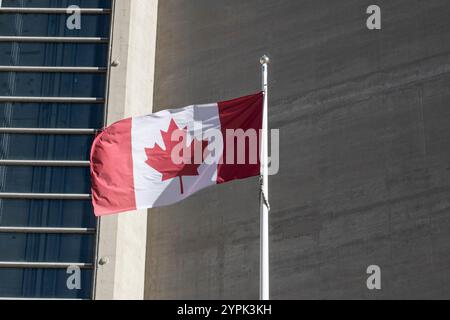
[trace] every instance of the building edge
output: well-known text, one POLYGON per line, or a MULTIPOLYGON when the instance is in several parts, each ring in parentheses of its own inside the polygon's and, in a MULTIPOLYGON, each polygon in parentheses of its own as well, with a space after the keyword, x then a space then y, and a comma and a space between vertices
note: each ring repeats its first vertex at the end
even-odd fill
MULTIPOLYGON (((135 0, 131 1, 114 1, 113 7, 109 75, 109 82, 107 95, 107 107, 106 124, 108 125, 123 118, 147 114, 152 112, 156 45, 158 0, 135 0)), ((119 300, 123 299, 140 300, 144 299, 146 246, 147 236, 147 209, 138 211, 103 217, 99 222, 97 240, 96 265, 93 295, 94 300, 119 300)))

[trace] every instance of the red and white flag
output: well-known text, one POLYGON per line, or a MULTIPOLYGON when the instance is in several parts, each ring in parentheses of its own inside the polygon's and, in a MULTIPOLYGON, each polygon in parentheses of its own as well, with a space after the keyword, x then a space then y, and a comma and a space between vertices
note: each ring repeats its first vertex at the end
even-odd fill
POLYGON ((241 179, 259 175, 260 171, 259 149, 263 112, 263 92, 253 95, 222 102, 200 105, 194 105, 179 109, 166 110, 145 116, 125 119, 115 123, 102 131, 96 138, 92 146, 91 157, 92 199, 95 215, 100 216, 139 209, 159 207, 175 203, 188 197, 194 193, 209 186, 237 179, 241 179))

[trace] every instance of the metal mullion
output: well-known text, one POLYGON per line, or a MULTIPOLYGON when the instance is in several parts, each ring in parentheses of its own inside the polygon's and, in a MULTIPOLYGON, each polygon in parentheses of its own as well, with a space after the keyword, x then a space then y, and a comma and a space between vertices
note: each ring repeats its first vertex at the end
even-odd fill
POLYGON ((0 301, 87 301, 91 299, 81 299, 58 298, 26 298, 22 297, 18 298, 12 297, 0 297, 0 301))
MULTIPOLYGON (((108 61, 107 63, 108 69, 106 77, 105 97, 103 126, 106 127, 107 126, 108 112, 108 106, 110 95, 111 75, 112 71, 111 68, 113 60, 113 53, 114 25, 116 9, 116 0, 111 0, 111 11, 109 31, 108 57, 108 61)), ((97 279, 98 266, 97 262, 99 259, 100 228, 101 226, 101 217, 96 218, 96 235, 95 248, 94 259, 95 263, 93 269, 93 274, 91 294, 91 298, 94 300, 96 299, 97 279)))
POLYGON ((0 66, 0 72, 24 72, 57 73, 106 73, 107 69, 106 67, 60 67, 38 66, 0 66))
POLYGON ((13 36, 0 36, 0 42, 17 42, 46 43, 108 43, 110 39, 103 37, 43 37, 13 36))
POLYGON ((29 103, 74 103, 95 104, 104 104, 105 99, 96 97, 51 97, 29 96, 0 96, 0 102, 6 102, 29 103))
POLYGON ((0 227, 0 233, 18 233, 31 234, 29 233, 38 234, 69 234, 90 235, 95 234, 96 231, 95 228, 67 228, 35 227, 0 227))
POLYGON ((81 269, 92 269, 94 264, 90 263, 63 263, 41 262, 8 262, 0 261, 0 269, 5 268, 12 269, 10 268, 37 269, 66 269, 70 267, 78 267, 81 269))
POLYGON ((47 160, 0 160, 0 166, 24 166, 47 167, 89 167, 90 163, 89 161, 67 161, 47 160))
MULTIPOLYGON (((4 7, 0 9, 0 13, 12 13, 33 14, 70 14, 73 10, 66 8, 42 8, 20 7, 4 7)), ((96 8, 80 8, 76 10, 82 14, 94 14, 98 15, 103 14, 110 14, 112 9, 96 8)))
POLYGON ((46 193, 0 193, 0 199, 12 199, 35 200, 91 200, 91 194, 66 194, 46 193))
POLYGON ((0 134, 37 134, 60 135, 93 135, 99 130, 93 129, 79 129, 75 128, 71 129, 59 128, 13 128, 9 127, 7 128, 0 128, 0 134))

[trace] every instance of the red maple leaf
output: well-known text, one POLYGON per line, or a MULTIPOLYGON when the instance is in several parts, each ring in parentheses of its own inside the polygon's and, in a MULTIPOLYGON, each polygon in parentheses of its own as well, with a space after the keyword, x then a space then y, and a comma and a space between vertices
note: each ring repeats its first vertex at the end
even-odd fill
POLYGON ((181 195, 184 193, 182 176, 199 176, 198 169, 201 163, 196 163, 194 155, 196 151, 201 152, 202 157, 201 162, 204 160, 204 151, 209 141, 200 141, 194 138, 191 143, 187 146, 187 128, 180 129, 172 118, 167 132, 161 130, 161 134, 165 147, 165 151, 157 144, 152 148, 145 148, 147 159, 146 163, 153 168, 162 174, 162 182, 179 176, 180 182, 181 195), (186 145, 181 151, 179 155, 182 159, 181 163, 175 163, 172 158, 172 151, 181 142, 186 145), (180 139, 179 141, 172 141, 172 137, 175 132, 180 139))

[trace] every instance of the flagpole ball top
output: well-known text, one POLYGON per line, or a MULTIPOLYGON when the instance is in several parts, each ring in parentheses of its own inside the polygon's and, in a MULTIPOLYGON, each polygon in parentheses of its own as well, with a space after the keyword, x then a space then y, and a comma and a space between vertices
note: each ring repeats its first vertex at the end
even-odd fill
POLYGON ((263 55, 260 59, 260 62, 263 66, 264 64, 268 64, 270 63, 270 59, 267 55, 263 55))

